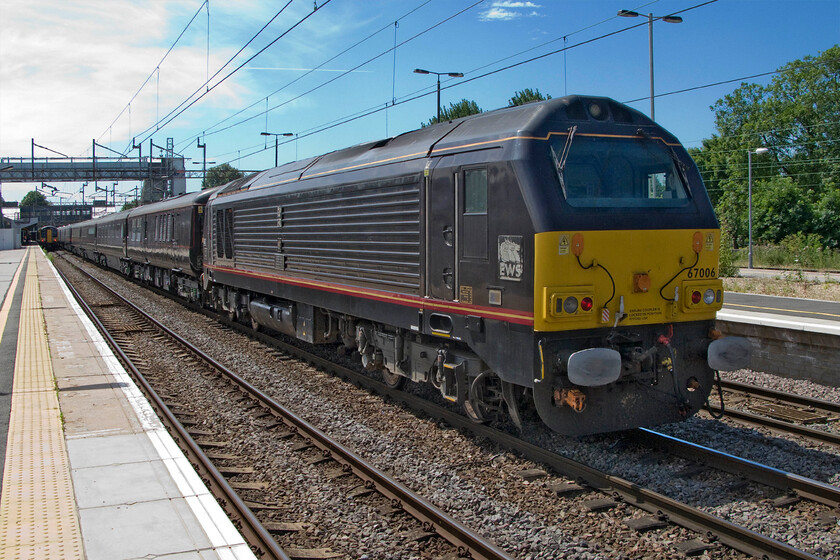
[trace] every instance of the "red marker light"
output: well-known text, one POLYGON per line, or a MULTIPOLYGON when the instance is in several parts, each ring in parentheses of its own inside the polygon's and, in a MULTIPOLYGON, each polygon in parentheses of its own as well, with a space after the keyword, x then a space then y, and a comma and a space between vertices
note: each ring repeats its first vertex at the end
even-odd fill
POLYGON ((697 304, 701 301, 702 297, 701 293, 698 291, 694 291, 693 293, 692 291, 691 299, 693 304, 697 304))
POLYGON ((582 311, 586 311, 587 312, 591 310, 593 306, 593 302, 591 298, 589 297, 584 297, 581 301, 580 306, 582 311))

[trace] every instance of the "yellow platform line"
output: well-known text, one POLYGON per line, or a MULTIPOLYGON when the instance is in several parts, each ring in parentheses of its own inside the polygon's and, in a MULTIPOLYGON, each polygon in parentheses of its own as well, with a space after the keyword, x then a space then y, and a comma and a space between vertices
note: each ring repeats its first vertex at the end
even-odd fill
POLYGON ((30 248, 22 301, 15 367, 10 421, 0 505, 0 559, 64 559, 85 558, 72 484, 58 398, 45 329, 35 257, 30 248))

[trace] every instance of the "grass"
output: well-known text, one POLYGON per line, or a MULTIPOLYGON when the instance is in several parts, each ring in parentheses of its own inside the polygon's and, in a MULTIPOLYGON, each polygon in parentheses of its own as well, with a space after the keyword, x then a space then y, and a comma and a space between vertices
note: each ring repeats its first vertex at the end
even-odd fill
POLYGON ((770 278, 758 278, 726 277, 722 278, 725 291, 802 298, 840 302, 840 283, 831 281, 822 282, 810 281, 803 279, 797 270, 788 272, 780 272, 778 277, 770 278))
MULTIPOLYGON (((766 268, 799 269, 823 271, 835 271, 840 270, 840 251, 822 247, 813 239, 804 238, 800 236, 792 236, 778 245, 753 245, 753 263, 756 268, 766 268)), ((744 267, 748 265, 748 252, 746 247, 732 251, 733 266, 744 267)))

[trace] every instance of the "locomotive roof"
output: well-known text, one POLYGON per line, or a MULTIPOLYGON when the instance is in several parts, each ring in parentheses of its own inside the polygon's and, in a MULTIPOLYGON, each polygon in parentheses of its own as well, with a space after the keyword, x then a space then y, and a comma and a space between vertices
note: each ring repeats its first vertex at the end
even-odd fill
POLYGON ((608 98, 585 96, 569 96, 560 98, 490 111, 436 124, 389 138, 361 144, 303 160, 288 163, 227 184, 220 189, 213 198, 250 190, 283 186, 289 191, 309 188, 305 180, 398 162, 403 164, 407 173, 423 171, 427 157, 445 155, 449 150, 474 148, 480 149, 504 140, 547 138, 549 131, 567 130, 570 125, 580 121, 596 121, 626 124, 653 125, 652 121, 641 113, 608 98))
POLYGON ((127 219, 129 217, 134 217, 168 211, 197 204, 202 204, 206 203, 210 196, 220 188, 218 187, 200 191, 187 193, 174 197, 128 210, 108 214, 93 219, 66 225, 61 227, 78 227, 97 226, 127 219))
POLYGON ((187 193, 153 203, 140 206, 127 211, 129 217, 135 217, 150 214, 169 211, 198 204, 204 204, 209 198, 219 187, 199 191, 187 193))

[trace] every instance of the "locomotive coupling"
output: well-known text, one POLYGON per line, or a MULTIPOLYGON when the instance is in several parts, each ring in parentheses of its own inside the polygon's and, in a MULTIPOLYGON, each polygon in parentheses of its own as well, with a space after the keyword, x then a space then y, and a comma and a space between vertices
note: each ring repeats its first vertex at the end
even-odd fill
POLYGON ((584 393, 578 389, 555 389, 554 394, 554 401, 560 405, 566 404, 576 412, 580 413, 586 408, 586 397, 584 393))

